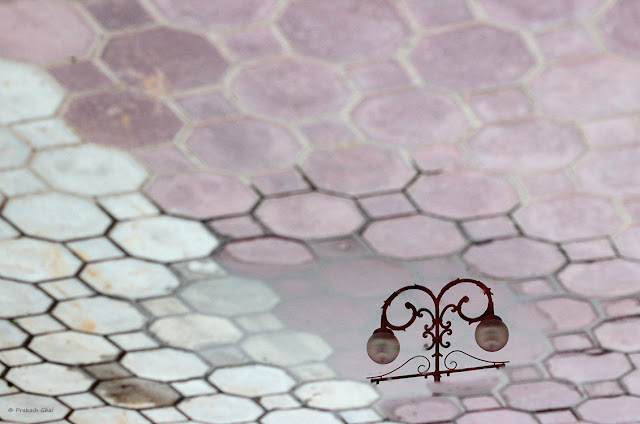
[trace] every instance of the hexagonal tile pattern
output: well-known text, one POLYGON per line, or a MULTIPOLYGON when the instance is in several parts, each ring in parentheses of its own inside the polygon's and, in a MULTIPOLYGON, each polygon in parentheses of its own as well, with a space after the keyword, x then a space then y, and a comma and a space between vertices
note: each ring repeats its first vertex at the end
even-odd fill
POLYGON ((640 398, 633 396, 624 395, 620 396, 603 398, 589 399, 577 408, 583 418, 592 422, 606 424, 613 424, 623 422, 634 422, 640 414, 640 398))
POLYGON ((75 330, 99 334, 110 334, 134 330, 142 328, 146 322, 146 318, 134 307, 129 303, 119 300, 112 299, 102 296, 87 298, 65 301, 58 304, 53 311, 53 315, 75 330))
POLYGON ((354 121, 362 130, 365 134, 374 139, 403 147, 413 147, 452 140, 460 136, 469 125, 468 120, 454 100, 449 96, 429 90, 412 88, 378 95, 366 98, 353 110, 352 116, 354 121))
POLYGON ((464 171, 460 172, 428 176, 422 176, 412 184, 408 192, 416 201, 422 210, 445 217, 460 219, 477 217, 507 212, 517 204, 519 200, 518 194, 508 181, 504 178, 475 171, 464 171))
POLYGON ((408 259, 413 259, 423 257, 436 256, 454 253, 466 245, 466 241, 453 223, 424 216, 406 217, 375 221, 367 227, 363 234, 363 238, 378 252, 383 255, 408 259))
POLYGON ((553 245, 520 237, 495 241, 485 244, 472 246, 462 257, 473 268, 485 274, 501 278, 528 278, 538 276, 544 276, 553 272, 562 266, 566 261, 557 248, 553 245))
POLYGON ((174 404, 179 398, 179 394, 167 384, 136 378, 127 378, 114 380, 102 381, 95 387, 94 392, 108 403, 114 406, 137 409, 167 406, 174 404))
POLYGON ((516 212, 515 217, 525 233, 529 235, 553 241, 566 241, 607 235, 618 227, 622 222, 622 218, 608 200, 591 196, 579 195, 572 196, 534 202, 528 204, 516 212))
POLYGON ((252 112, 274 116, 285 120, 308 117, 314 115, 340 111, 350 97, 350 93, 340 75, 330 67, 313 62, 299 59, 285 59, 280 61, 267 63, 244 69, 238 73, 231 83, 232 90, 241 102, 252 112))
POLYGON ((562 0, 558 1, 552 0, 542 0, 534 4, 523 1, 516 1, 508 3, 504 3, 497 0, 480 0, 480 4, 491 18, 499 20, 512 25, 544 25, 564 23, 568 21, 582 19, 587 17, 602 3, 598 0, 562 0))
POLYGON ((55 364, 45 363, 44 364, 30 365, 22 367, 12 368, 7 375, 6 378, 21 389, 29 392, 53 396, 86 391, 92 384, 94 379, 87 376, 75 368, 55 364))
POLYGON ((0 279, 0 317, 9 318, 40 313, 46 311, 53 301, 40 290, 34 286, 0 279))
POLYGON ((263 424, 294 424, 303 422, 317 424, 339 424, 343 421, 338 420, 333 413, 303 408, 297 408, 299 409, 278 410, 272 411, 266 414, 261 420, 263 424))
POLYGON ((558 277, 560 282, 570 291, 583 296, 604 298, 622 296, 636 293, 640 288, 640 264, 620 259, 607 260, 590 263, 572 263, 560 273, 558 277))
POLYGON ((272 265, 301 265, 313 262, 314 257, 310 250, 302 243, 282 239, 273 237, 266 237, 257 239, 227 243, 222 251, 236 260, 251 264, 272 265))
POLYGON ((330 381, 313 382, 305 384, 295 390, 295 395, 307 405, 315 408, 336 410, 334 409, 341 409, 358 408, 368 406, 377 400, 379 396, 370 384, 360 382, 345 380, 328 380, 330 381))
POLYGON ((248 397, 253 397, 262 396, 280 393, 287 393, 295 384, 295 380, 288 375, 285 371, 275 367, 257 364, 237 367, 221 368, 217 369, 208 379, 223 391, 223 392, 248 397))
POLYGON ((217 424, 222 423, 234 423, 245 422, 257 419, 265 411, 252 400, 236 396, 224 394, 215 394, 213 395, 196 397, 181 401, 178 405, 179 409, 192 419, 207 423, 217 424))
POLYGON ((123 152, 100 146, 88 144, 78 146, 50 149, 38 152, 33 158, 32 167, 39 174, 51 185, 60 190, 87 196, 98 196, 121 192, 137 190, 147 176, 147 171, 130 156, 123 152))
POLYGON ((321 338, 314 334, 302 332, 280 331, 282 332, 271 332, 253 335, 245 339, 242 343, 242 347, 254 360, 269 364, 273 364, 283 366, 290 366, 302 364, 309 362, 320 361, 325 360, 332 352, 332 348, 321 338))
POLYGON ((204 29, 213 29, 230 26, 245 25, 255 22, 266 17, 276 2, 275 0, 218 0, 213 3, 209 0, 192 0, 188 3, 171 0, 152 0, 164 16, 170 20, 178 23, 204 29))
POLYGON ((92 424, 96 422, 120 424, 120 423, 135 424, 151 424, 151 422, 146 419, 138 412, 125 409, 108 406, 102 406, 104 407, 76 410, 70 416, 70 421, 74 424, 92 424))
POLYGON ((34 66, 4 60, 0 60, 0 84, 3 88, 0 98, 0 125, 16 121, 50 116, 54 113, 64 97, 64 92, 55 81, 43 71, 34 66))
MULTIPOLYGON (((224 318, 207 316, 202 314, 189 314, 172 317, 168 317, 162 318, 154 322, 150 327, 150 331, 162 340, 170 345, 187 349, 199 349, 213 345, 236 343, 242 337, 242 333, 229 320, 224 318)), ((214 308, 209 310, 216 312, 214 308)))
POLYGON ((468 90, 501 85, 515 82, 534 66, 535 61, 520 36, 512 32, 485 25, 476 25, 469 27, 426 36, 419 41, 410 56, 413 63, 424 80, 430 83, 461 90, 468 90))
POLYGON ((27 159, 30 153, 30 149, 17 137, 5 127, 0 127, 0 169, 7 168, 13 168, 22 165, 27 159))
POLYGON ((78 130, 81 135, 89 141, 126 149, 146 146, 171 141, 176 134, 182 127, 182 123, 168 107, 157 98, 134 91, 114 91, 91 94, 73 98, 66 110, 65 119, 78 130))
POLYGON ((392 418, 408 423, 416 423, 427 417, 430 422, 436 422, 445 421, 449 422, 461 412, 458 407, 451 399, 432 397, 434 398, 417 399, 412 402, 407 402, 395 408, 392 414, 392 418))
POLYGON ((83 198, 59 193, 51 192, 10 199, 3 211, 3 215, 28 235, 59 241, 96 236, 101 235, 111 223, 111 219, 98 208, 94 203, 83 198))
POLYGON ((105 28, 109 30, 115 30, 133 27, 152 22, 152 20, 149 15, 141 5, 135 0, 131 2, 122 3, 117 0, 102 0, 90 3, 85 5, 90 14, 105 28))
POLYGON ((206 256, 218 245, 217 240, 207 231, 205 226, 200 223, 168 216, 160 216, 123 222, 118 223, 110 233, 110 237, 120 246, 131 255, 159 261, 170 262, 206 256))
POLYGON ((54 420, 61 419, 69 412, 68 408, 54 398, 30 394, 20 393, 0 397, 0 419, 8 422, 37 423, 54 420), (45 409, 47 412, 30 413, 20 412, 23 410, 35 409, 40 410, 45 409))
POLYGON ((289 5, 280 19, 279 26, 285 36, 295 49, 303 54, 331 60, 351 60, 372 57, 389 56, 402 45, 409 32, 392 3, 382 0, 332 0, 321 2, 310 0, 302 0, 289 5))
POLYGON ((251 172, 257 170, 291 165, 302 151, 302 146, 286 128, 269 122, 245 117, 239 119, 217 123, 204 127, 197 128, 187 141, 187 146, 198 158, 211 167, 240 172, 251 172))
POLYGON ((4 349, 17 347, 21 346, 23 342, 27 339, 27 334, 20 330, 18 326, 7 320, 0 320, 0 349, 4 349))
POLYGON ((634 259, 640 259, 640 225, 636 225, 628 228, 614 238, 615 245, 622 256, 634 259))
POLYGON ((133 299, 165 295, 171 293, 179 284, 177 278, 164 266, 130 258, 125 258, 86 265, 80 276, 85 281, 92 287, 103 294, 133 299))
POLYGON ((95 335, 85 334, 73 331, 61 332, 37 336, 29 343, 29 348, 47 360, 72 365, 86 364, 111 360, 116 358, 120 351, 112 344, 102 337, 95 335))
POLYGON ((134 352, 130 352, 125 355, 121 361, 122 365, 139 377, 160 381, 167 381, 184 380, 190 378, 200 377, 207 371, 208 367, 202 360, 192 353, 186 352, 171 348, 161 348, 159 349, 134 352))
POLYGON ((500 422, 518 424, 536 424, 537 422, 530 414, 522 412, 504 409, 498 409, 496 410, 471 412, 464 415, 456 421, 459 424, 482 424, 496 422, 500 422))
POLYGON ((640 194, 640 169, 634 165, 640 157, 640 146, 629 146, 612 149, 593 151, 584 156, 574 169, 579 181, 587 190, 607 196, 617 195, 619 196, 640 194))
POLYGON ((603 56, 596 56, 550 66, 534 78, 530 85, 530 92, 534 100, 544 114, 553 115, 565 119, 592 119, 611 116, 631 112, 640 107, 640 86, 637 75, 640 71, 640 64, 619 58, 603 56))
POLYGON ((251 209, 258 199, 256 194, 236 177, 219 175, 207 172, 191 173, 157 177, 148 188, 147 193, 167 212, 187 217, 201 219, 247 212, 251 209))
POLYGON ((599 22, 599 26, 606 43, 612 51, 636 58, 640 56, 640 37, 633 31, 629 31, 628 25, 635 25, 637 22, 637 17, 640 10, 640 3, 636 0, 626 0, 615 3, 599 22))
POLYGON ((22 281, 35 282, 72 276, 82 263, 64 247, 59 244, 23 237, 23 238, 0 241, 0 249, 3 253, 0 257, 0 276, 22 281))
POLYGON ((277 294, 261 281, 238 277, 226 277, 207 281, 200 281, 191 285, 182 292, 182 297, 193 307, 197 310, 204 313, 213 313, 224 316, 231 316, 268 311, 276 305, 279 300, 277 294))
POLYGON ((485 167, 502 171, 523 172, 562 168, 566 166, 584 150, 579 133, 573 126, 542 119, 527 120, 496 124, 485 127, 468 140, 469 147, 475 158, 485 167))
POLYGON ((402 157, 398 152, 371 146, 361 146, 353 148, 335 150, 315 151, 310 154, 302 165, 302 169, 319 188, 355 195, 360 195, 403 188, 406 183, 415 175, 415 171, 402 157))
POLYGON ((517 383, 513 383, 509 385, 501 391, 509 406, 520 409, 531 411, 569 407, 581 400, 581 394, 571 385, 556 381, 548 380, 544 381, 517 383))
POLYGON ((568 297, 554 297, 537 301, 535 305, 547 319, 551 321, 556 329, 561 331, 572 330, 578 330, 587 327, 594 322, 598 317, 591 303, 586 301, 575 299, 568 297))
POLYGON ((12 59, 40 63, 44 63, 76 56, 83 56, 90 48, 95 37, 94 32, 82 16, 72 5, 64 1, 54 0, 44 3, 33 1, 28 1, 5 3, 0 6, 0 55, 12 59))
POLYGON ((594 333, 603 348, 624 352, 635 352, 640 351, 640 328, 638 325, 640 322, 640 318, 636 317, 630 317, 617 320, 605 322, 594 329, 594 333))
POLYGON ((640 393, 640 370, 635 370, 623 378, 622 381, 628 389, 630 394, 637 395, 640 393))
POLYGON ((338 236, 348 234, 356 230, 364 221, 363 217, 351 200, 315 192, 264 200, 256 210, 256 216, 267 226, 280 235, 304 239, 323 238, 338 236))
POLYGON ((103 61, 125 82, 143 87, 150 91, 163 93, 167 91, 191 89, 200 86, 217 82, 226 70, 227 62, 213 45, 203 37, 189 32, 163 27, 158 27, 134 33, 129 33, 111 38, 106 45, 102 54, 103 61))
POLYGON ((557 354, 546 361, 546 365, 552 375, 558 378, 569 380, 573 382, 580 383, 591 381, 614 380, 625 374, 631 369, 631 365, 625 355, 613 352, 609 352, 602 355, 591 355, 579 353, 575 354, 557 354))

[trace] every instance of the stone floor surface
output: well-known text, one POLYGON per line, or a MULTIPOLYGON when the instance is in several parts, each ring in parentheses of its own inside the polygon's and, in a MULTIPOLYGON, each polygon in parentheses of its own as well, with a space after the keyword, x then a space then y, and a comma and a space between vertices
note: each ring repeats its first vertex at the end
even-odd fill
MULTIPOLYGON (((0 10, 0 421, 8 423, 91 424, 197 423, 202 424, 284 424, 445 423, 468 424, 640 423, 640 31, 640 0, 2 0, 0 10), (483 353, 473 342, 473 329, 454 319, 452 346, 486 359, 511 361, 506 368, 454 375, 438 384, 418 378, 371 385, 365 377, 386 373, 413 355, 423 354, 420 328, 398 335, 403 349, 395 363, 379 367, 366 357, 365 342, 379 324, 381 304, 395 289, 418 282, 436 290, 457 277, 479 279, 491 287, 497 311, 510 328, 510 342, 501 352, 483 353)), ((484 308, 482 293, 469 287, 454 294, 473 298, 468 308, 484 308)), ((394 316, 408 316, 398 306, 394 316)))

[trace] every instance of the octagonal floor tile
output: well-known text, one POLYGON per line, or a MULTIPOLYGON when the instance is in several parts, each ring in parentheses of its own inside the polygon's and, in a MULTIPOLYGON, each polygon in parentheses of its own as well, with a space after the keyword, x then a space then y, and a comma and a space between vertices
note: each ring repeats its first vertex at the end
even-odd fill
POLYGON ((87 376, 77 369, 56 364, 44 363, 45 364, 30 365, 14 368, 9 371, 5 378, 25 391, 40 394, 53 396, 86 391, 93 383, 94 379, 87 376))
POLYGON ((52 192, 32 195, 10 199, 3 210, 3 215, 25 233, 29 235, 58 241, 102 235, 106 229, 111 223, 111 219, 105 214, 92 202, 85 199, 70 195, 52 192))
POLYGON ((208 0, 192 0, 187 3, 170 0, 153 0, 153 2, 167 19, 174 22, 203 29, 215 29, 223 27, 249 24, 265 18, 269 13, 277 0, 219 0, 215 2, 208 0))
POLYGON ((186 288, 182 293, 182 297, 193 307, 200 312, 207 313, 213 313, 224 316, 233 316, 251 313, 264 312, 273 308, 279 301, 277 294, 261 281, 238 277, 227 277, 206 281, 199 281, 186 288))
POLYGON ((68 408, 54 398, 47 396, 42 396, 23 393, 19 393, 0 397, 0 419, 6 422, 38 423, 61 419, 69 412, 68 408), (34 409, 32 408, 45 409, 47 412, 30 413, 18 412, 21 410, 34 409))
POLYGON ((160 381, 168 381, 183 380, 191 378, 200 377, 207 371, 208 367, 203 361, 194 354, 171 348, 161 348, 152 350, 127 353, 121 361, 122 365, 139 377, 160 381))
POLYGON ((80 277, 96 290, 104 294, 131 299, 159 296, 169 294, 179 286, 179 281, 165 266, 131 258, 124 258, 96 263, 87 265, 83 270, 80 277))
POLYGON ((134 307, 130 304, 120 300, 116 300, 101 296, 65 301, 58 304, 53 311, 53 315, 75 330, 99 334, 107 334, 116 333, 134 330, 142 328, 146 322, 146 318, 134 307))
POLYGON ((370 193, 400 189, 414 176, 416 171, 406 162, 398 152, 366 145, 347 149, 314 151, 307 158, 302 165, 302 169, 319 188, 350 194, 355 196, 370 193))
POLYGON ((623 378, 622 381, 627 388, 630 394, 636 395, 636 396, 640 394, 640 370, 635 370, 623 378))
POLYGON ((339 74, 328 66, 309 61, 298 59, 286 59, 262 64, 243 69, 234 78, 231 85, 233 91, 240 101, 252 112, 274 116, 286 120, 308 117, 324 113, 337 112, 345 105, 351 95, 349 90, 339 74))
POLYGON ((614 242, 621 255, 633 259, 640 259, 640 225, 635 225, 626 229, 614 238, 614 242))
POLYGON ((310 263, 314 261, 314 257, 310 250, 302 243, 282 239, 274 237, 263 237, 263 238, 241 241, 231 242, 225 245, 222 253, 230 256, 234 259, 246 263, 264 265, 280 265, 284 266, 293 265, 302 265, 310 263))
POLYGON ((53 301, 39 289, 32 285, 4 280, 0 279, 0 317, 9 318, 40 313, 46 311, 53 301))
POLYGON ((559 297, 548 298, 536 301, 535 306, 548 319, 553 323, 555 329, 560 331, 575 330, 579 330, 588 327, 598 319, 598 315, 595 311, 591 303, 583 300, 574 299, 569 297, 559 297))
POLYGON ((30 148, 26 145, 8 129, 4 127, 0 127, 0 169, 17 167, 25 163, 30 153, 30 148))
POLYGON ((147 189, 147 193, 167 212, 187 217, 201 219, 248 212, 258 200, 258 196, 248 187, 236 177, 219 175, 206 172, 198 172, 157 177, 147 189))
POLYGON ((619 58, 604 56, 597 56, 550 66, 534 78, 530 85, 530 92, 534 100, 544 114, 552 115, 566 119, 594 119, 632 112, 640 107, 640 64, 619 58))
POLYGON ((581 353, 561 354, 556 354, 546 361, 546 365, 550 373, 555 377, 578 383, 594 381, 615 380, 628 372, 631 368, 629 361, 625 355, 614 352, 610 352, 602 355, 595 356, 581 353))
POLYGON ((485 244, 472 246, 462 257, 472 268, 485 274, 500 278, 528 278, 548 275, 562 266, 565 260, 558 248, 553 245, 520 237, 495 241, 485 244))
POLYGON ((505 213, 514 207, 519 201, 518 194, 508 181, 504 178, 475 171, 464 171, 430 176, 422 176, 412 184, 408 191, 410 195, 414 198, 422 210, 445 217, 460 219, 505 213))
POLYGON ((29 348, 34 351, 47 360, 72 365, 87 364, 97 362, 102 362, 114 359, 117 357, 120 351, 112 344, 100 336, 80 333, 73 331, 61 332, 37 336, 29 343, 29 348))
POLYGON ((0 124, 23 120, 50 116, 55 112, 64 97, 64 92, 50 76, 40 69, 34 66, 4 60, 0 60, 0 85, 4 88, 0 94, 0 124))
POLYGON ((181 120, 160 100, 138 92, 128 91, 111 91, 91 94, 73 98, 66 109, 65 118, 88 141, 127 149, 146 146, 171 141, 183 125, 181 120))
POLYGON ((575 173, 579 181, 586 190, 607 196, 627 196, 640 194, 640 169, 635 165, 640 158, 640 146, 627 146, 612 149, 592 151, 585 155, 575 167, 575 173))
POLYGON ((640 290, 640 264, 620 259, 613 259, 589 263, 572 263, 559 273, 558 278, 561 283, 570 291, 583 296, 604 298, 621 296, 633 294, 640 290))
POLYGON ((131 255, 148 259, 166 262, 177 261, 206 256, 217 246, 218 242, 202 223, 196 222, 168 216, 160 216, 117 223, 110 233, 110 237, 121 247, 131 255))
POLYGON ((439 398, 433 397, 431 398, 419 398, 411 402, 402 403, 392 411, 392 418, 407 423, 413 423, 424 422, 424 419, 428 417, 428 422, 452 422, 453 418, 461 412, 458 406, 452 400, 445 398, 439 398))
POLYGON ((411 60, 424 80, 428 82, 458 90, 468 90, 507 84, 515 82, 523 76, 535 65, 535 61, 524 42, 518 34, 486 25, 480 24, 465 28, 453 30, 423 37, 413 50, 410 56, 411 60))
POLYGON ((258 364, 237 367, 217 368, 209 378, 209 380, 224 392, 247 397, 255 397, 283 393, 287 393, 295 384, 295 380, 289 376, 286 372, 281 369, 275 367, 258 364))
POLYGON ((113 424, 127 423, 128 424, 151 424, 151 422, 143 417, 140 413, 126 409, 108 406, 102 406, 104 407, 76 410, 70 415, 69 420, 74 424, 93 424, 97 422, 113 424))
POLYGON ((335 410, 366 407, 375 402, 379 397, 378 393, 374 390, 370 384, 360 382, 345 380, 331 380, 327 381, 311 382, 303 385, 295 390, 295 394, 304 404, 315 408, 335 410))
POLYGON ((640 398, 633 396, 623 395, 623 396, 589 399, 577 408, 583 418, 592 422, 602 424, 614 424, 622 422, 634 422, 640 414, 640 398))
POLYGON ((217 424, 227 424, 245 422, 256 420, 264 411, 258 404, 251 400, 246 398, 224 394, 216 394, 207 396, 201 396, 184 400, 178 404, 178 409, 192 419, 206 423, 217 424))
MULTIPOLYGON (((162 318, 154 322, 150 327, 150 331, 162 340, 170 345, 187 349, 200 349, 214 345, 236 343, 243 335, 232 322, 227 319, 218 317, 213 317, 201 314, 189 314, 172 317, 168 317, 162 318)), ((210 309, 210 311, 215 311, 215 309, 210 309)))
POLYGON ((332 352, 332 348, 321 338, 314 334, 303 332, 280 331, 278 332, 271 332, 253 335, 245 339, 242 343, 242 348, 255 360, 267 364, 273 364, 283 366, 290 366, 302 364, 309 362, 322 361, 326 359, 332 352))
POLYGON ((53 0, 45 3, 30 0, 0 4, 0 55, 14 60, 42 63, 82 56, 89 50, 96 36, 91 27, 73 5, 59 0, 53 0))
POLYGON ((91 15, 100 23, 100 25, 108 30, 114 30, 125 29, 139 26, 153 22, 152 18, 148 14, 140 3, 136 0, 124 3, 117 0, 100 0, 100 1, 83 4, 91 15))
POLYGON ((142 409, 147 408, 156 408, 173 405, 181 396, 167 384, 136 378, 121 379, 102 381, 93 389, 94 393, 111 405, 126 408, 142 409))
POLYGON ((0 320, 0 349, 4 349, 17 347, 21 346, 23 342, 27 339, 27 334, 20 330, 16 325, 11 322, 7 320, 0 320))
POLYGON ((100 146, 88 144, 44 150, 36 153, 32 162, 32 168, 50 184, 57 189, 87 196, 99 196, 128 191, 136 191, 147 177, 147 171, 130 156, 124 152, 100 146))
POLYGON ((582 396, 574 386, 556 381, 543 381, 516 383, 509 384, 506 388, 501 391, 508 405, 514 408, 531 411, 562 408, 573 406, 581 400, 582 396))
POLYGON ((629 31, 633 25, 637 25, 637 17, 640 10, 640 3, 636 0, 626 0, 615 3, 611 9, 603 16, 599 23, 600 30, 604 37, 606 45, 614 52, 633 57, 640 58, 640 36, 634 31, 629 31))
POLYGON ((603 348, 627 353, 640 351, 640 318, 636 317, 628 317, 617 320, 605 322, 596 327, 593 331, 595 336, 603 348))
POLYGON ((553 241, 564 241, 601 236, 605 236, 612 232, 622 223, 622 218, 608 200, 591 196, 581 195, 572 196, 534 202, 528 204, 516 212, 514 216, 525 233, 529 235, 553 241))
POLYGON ((579 133, 574 126, 541 119, 532 119, 491 125, 483 128, 471 138, 467 142, 474 157, 485 167, 503 171, 524 172, 563 168, 579 155, 585 149, 579 133))
POLYGON ((346 199, 315 192, 270 199, 263 201, 256 211, 256 216, 266 225, 278 234, 302 239, 325 238, 349 234, 362 225, 364 218, 355 206, 354 202, 346 199))
POLYGON ((495 423, 499 422, 503 423, 522 424, 537 424, 538 421, 528 413, 518 411, 503 409, 496 409, 498 410, 482 411, 478 411, 470 412, 464 415, 455 422, 458 424, 478 424, 495 423))
POLYGON ((362 130, 365 134, 377 140, 404 147, 413 147, 438 143, 452 140, 462 135, 469 124, 467 119, 455 101, 449 96, 424 89, 413 88, 405 90, 391 92, 365 98, 352 112, 353 120, 362 130))
POLYGON ((588 17, 601 4, 601 0, 543 0, 533 3, 518 1, 506 3, 496 0, 480 0, 479 3, 491 18, 516 26, 525 25, 543 25, 558 24, 573 20, 579 20, 588 17))
POLYGON ((72 276, 82 263, 64 247, 56 243, 47 242, 29 238, 23 238, 0 241, 0 249, 3 253, 0 257, 0 276, 22 281, 35 282, 72 276))
POLYGON ((278 167, 292 164, 302 151, 302 146, 285 127, 253 118, 244 117, 236 120, 225 121, 196 129, 186 142, 187 146, 198 158, 211 167, 240 172, 252 172, 262 169, 278 167))
POLYGON ((384 0, 333 0, 318 2, 311 0, 302 0, 289 5, 279 21, 279 27, 294 49, 303 54, 336 61, 360 59, 372 57, 390 56, 402 45, 409 34, 408 28, 399 15, 393 4, 384 0))
POLYGON ((102 54, 102 59, 115 73, 120 78, 127 83, 140 86, 150 91, 162 93, 169 91, 191 89, 202 85, 215 84, 225 72, 227 64, 214 45, 203 37, 190 32, 164 27, 159 27, 132 33, 128 33, 113 37, 107 43, 102 54))
POLYGON ((366 229, 363 233, 363 237, 379 254, 406 259, 410 259, 451 254, 466 246, 466 241, 453 223, 425 216, 413 216, 374 221, 366 229))

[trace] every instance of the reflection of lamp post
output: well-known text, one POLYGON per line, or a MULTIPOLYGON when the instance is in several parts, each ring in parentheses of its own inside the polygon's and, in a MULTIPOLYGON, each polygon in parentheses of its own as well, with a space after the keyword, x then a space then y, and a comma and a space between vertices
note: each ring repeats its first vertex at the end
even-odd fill
POLYGON ((429 372, 431 363, 427 357, 420 355, 411 358, 399 367, 388 373, 374 377, 368 377, 372 383, 378 384, 382 381, 405 378, 433 376, 435 381, 439 382, 442 375, 448 375, 454 373, 489 368, 499 368, 505 366, 506 361, 501 362, 487 361, 473 356, 459 350, 453 350, 446 355, 443 362, 445 369, 441 371, 440 366, 440 348, 450 348, 450 342, 443 342, 443 336, 452 334, 451 321, 443 321, 444 314, 449 310, 456 312, 461 318, 469 323, 479 322, 475 332, 475 340, 482 349, 492 352, 500 350, 507 344, 509 336, 508 328, 499 317, 494 314, 494 310, 491 289, 480 281, 469 279, 457 279, 447 284, 436 297, 429 288, 418 285, 406 286, 393 293, 382 305, 381 327, 374 331, 367 344, 367 353, 374 362, 381 364, 388 364, 396 359, 400 350, 400 345, 392 330, 400 330, 404 331, 426 312, 431 318, 431 323, 424 326, 423 338, 431 337, 431 341, 424 346, 427 351, 435 347, 435 352, 432 356, 435 360, 435 371, 429 372), (440 302, 444 293, 452 287, 463 283, 471 283, 482 289, 488 300, 488 306, 484 313, 476 317, 468 317, 462 311, 462 305, 470 300, 466 295, 457 304, 449 304, 440 310, 440 302), (409 290, 419 290, 428 294, 433 300, 435 307, 435 313, 426 308, 417 309, 411 302, 406 302, 405 307, 413 312, 408 322, 401 326, 392 325, 387 319, 387 308, 399 294, 409 290), (384 377, 399 369, 411 360, 418 357, 425 358, 429 364, 425 370, 419 370, 426 365, 418 366, 418 374, 384 377), (452 360, 447 365, 447 359, 453 352, 458 352, 483 362, 491 364, 461 369, 457 369, 457 362, 452 360))

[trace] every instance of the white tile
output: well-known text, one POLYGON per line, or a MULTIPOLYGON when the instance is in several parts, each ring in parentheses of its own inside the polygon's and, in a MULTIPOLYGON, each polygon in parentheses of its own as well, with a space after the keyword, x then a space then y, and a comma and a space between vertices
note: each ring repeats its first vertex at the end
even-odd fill
POLYGON ((99 398, 94 395, 90 393, 82 393, 80 394, 67 395, 57 398, 61 401, 73 409, 90 408, 105 405, 99 398))
POLYGON ((123 220, 148 216, 155 215, 159 213, 158 209, 147 199, 142 195, 138 193, 131 193, 121 195, 98 198, 99 203, 114 217, 119 220, 123 220))
MULTIPOLYGON (((26 162, 31 150, 28 146, 24 143, 10 131, 4 127, 0 127, 0 169, 14 168, 22 165, 26 162)), ((0 83, 2 78, 0 73, 0 83)), ((0 104, 0 114, 2 107, 0 104)), ((2 95, 0 92, 0 100, 2 95)), ((0 70, 1 68, 1 61, 0 63, 0 70)))
POLYGON ((152 350, 132 352, 127 353, 121 361, 122 365, 136 375, 140 377, 160 381, 171 381, 184 380, 204 375, 208 369, 208 365, 203 362, 199 357, 192 353, 170 348, 161 348, 152 350))
POLYGON ((40 287, 53 297, 59 300, 69 299, 90 296, 96 293, 76 278, 70 278, 41 284, 40 287))
POLYGON ((141 302, 141 305, 156 317, 161 317, 187 313, 191 310, 181 301, 174 297, 165 297, 163 298, 154 299, 141 302))
POLYGON ((345 411, 341 412, 343 418, 347 423, 352 424, 357 424, 370 423, 377 422, 383 418, 373 409, 368 408, 366 409, 361 409, 345 411))
POLYGON ((139 330, 146 324, 147 319, 129 302, 114 299, 102 296, 77 299, 63 301, 57 304, 52 313, 58 319, 74 330, 98 334, 109 334, 139 330))
POLYGON ((0 361, 5 364, 12 367, 38 363, 43 360, 26 349, 22 348, 18 348, 16 349, 6 350, 0 351, 0 361))
POLYGON ((188 397, 208 394, 217 393, 217 390, 212 387, 208 382, 202 379, 193 380, 182 382, 172 383, 173 388, 180 392, 183 396, 188 397))
POLYGON ((46 185, 29 170, 25 168, 19 168, 21 169, 9 170, 0 173, 0 192, 2 192, 8 196, 15 196, 28 194, 42 191, 47 189, 46 185))
POLYGON ((249 332, 261 332, 277 330, 284 328, 283 323, 278 318, 278 317, 271 313, 258 313, 260 314, 255 314, 239 316, 235 318, 236 322, 241 325, 243 329, 249 332))
POLYGON ((95 380, 76 368, 56 364, 46 363, 41 364, 30 365, 13 368, 7 373, 5 378, 23 390, 28 392, 52 396, 62 395, 72 393, 80 392, 88 390, 95 380))
MULTIPOLYGON (((7 317, 16 317, 41 313, 46 311, 53 301, 50 297, 46 296, 37 286, 27 283, 22 283, 5 280, 0 279, 0 312, 0 316, 7 317)), ((36 317, 36 325, 38 321, 36 317)))
POLYGON ((228 319, 193 313, 191 314, 169 317, 165 317, 158 320, 151 325, 150 330, 154 335, 168 344, 174 346, 192 350, 201 349, 210 346, 235 343, 242 337, 242 333, 228 319))
POLYGON ((162 408, 148 409, 141 411, 143 415, 144 415, 154 423, 170 423, 187 421, 189 419, 173 407, 166 407, 162 408))
POLYGON ((307 405, 317 408, 335 410, 357 408, 368 406, 372 404, 380 397, 371 384, 362 382, 347 380, 328 380, 306 383, 296 389, 294 393, 297 398, 307 405))
POLYGON ((143 332, 138 332, 134 333, 130 333, 111 336, 110 340, 123 349, 123 350, 128 351, 144 349, 156 347, 159 346, 157 342, 143 332))
POLYGON ((280 395, 275 395, 265 396, 260 399, 260 403, 266 410, 283 409, 289 409, 296 408, 301 406, 300 402, 290 395, 288 394, 282 394, 280 395))
POLYGON ((14 131, 21 135, 34 148, 38 149, 55 146, 77 144, 81 141, 77 134, 61 120, 56 118, 30 122, 13 126, 14 131))
POLYGON ((63 246, 56 243, 47 242, 26 237, 17 239, 5 240, 0 241, 0 275, 9 278, 21 281, 34 282, 70 277, 76 272, 81 265, 80 261, 63 246))
POLYGON ((263 409, 252 400, 235 396, 223 394, 215 394, 213 395, 203 396, 186 399, 179 403, 178 408, 194 420, 220 424, 228 424, 251 421, 256 419, 264 413, 263 409))
POLYGON ((118 258, 124 256, 124 253, 119 249, 106 237, 100 237, 68 243, 68 247, 83 260, 87 262, 118 258))
POLYGON ((48 315, 38 315, 17 319, 16 321, 21 327, 30 333, 34 335, 48 333, 58 331, 66 329, 62 324, 54 319, 48 315))
POLYGON ((226 393, 250 397, 254 397, 282 393, 286 393, 297 383, 285 371, 279 368, 260 364, 235 367, 217 368, 209 378, 212 383, 226 393))

